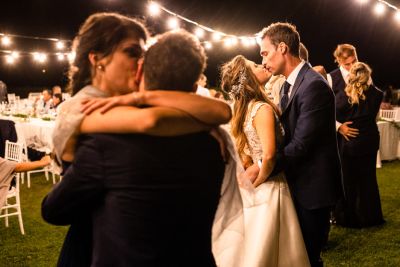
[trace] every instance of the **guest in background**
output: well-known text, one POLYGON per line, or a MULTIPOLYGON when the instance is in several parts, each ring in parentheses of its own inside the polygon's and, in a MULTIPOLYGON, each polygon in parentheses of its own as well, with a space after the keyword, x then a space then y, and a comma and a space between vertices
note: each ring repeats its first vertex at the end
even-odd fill
POLYGON ((203 74, 201 74, 197 82, 196 81, 197 87, 196 94, 208 97, 211 97, 211 95, 209 91, 210 90, 206 88, 207 84, 207 77, 203 74))
MULTIPOLYGON (((340 67, 327 74, 327 79, 330 86, 334 92, 335 98, 336 103, 345 102, 348 98, 345 92, 345 88, 348 81, 348 77, 350 69, 354 63, 358 62, 358 59, 356 49, 353 45, 349 44, 339 44, 333 54, 335 58, 335 62, 337 62, 340 67)), ((353 121, 345 121, 341 123, 337 121, 336 126, 337 131, 347 140, 351 138, 355 138, 358 136, 359 130, 352 125, 353 121)))
POLYGON ((10 161, 0 157, 0 208, 3 206, 11 183, 14 176, 15 172, 24 172, 44 167, 50 164, 51 160, 50 156, 44 156, 41 160, 28 162, 18 162, 10 161))
POLYGON ((381 205, 376 174, 376 162, 377 152, 379 148, 379 134, 376 122, 376 118, 383 95, 382 91, 376 87, 371 82, 371 70, 367 64, 360 62, 355 62, 349 71, 348 82, 345 89, 345 97, 340 98, 336 103, 337 119, 341 124, 347 121, 352 121, 354 126, 359 130, 359 134, 356 138, 348 139, 341 135, 338 135, 338 141, 342 164, 343 176, 343 181, 345 193, 344 197, 338 202, 334 213, 337 224, 342 226, 358 228, 379 225, 384 222, 382 214, 381 205))
POLYGON ((0 81, 0 103, 2 103, 2 102, 7 100, 7 88, 6 84, 2 81, 0 81))
POLYGON ((56 94, 53 94, 53 108, 55 108, 55 109, 63 102, 62 98, 62 94, 58 93, 54 93, 56 94))
POLYGON ((315 71, 319 73, 327 80, 327 73, 324 67, 325 66, 319 65, 315 66, 313 66, 313 68, 315 71))
POLYGON ((305 62, 309 63, 309 53, 307 49, 303 43, 301 42, 300 41, 299 51, 299 55, 300 59, 304 60, 305 62))
POLYGON ((225 99, 223 93, 220 91, 216 89, 209 89, 211 97, 215 97, 214 98, 223 100, 225 99))
POLYGON ((62 88, 58 85, 56 85, 52 87, 53 96, 55 94, 62 94, 62 88))
POLYGON ((53 106, 53 98, 52 100, 53 95, 52 91, 49 89, 47 88, 43 89, 41 96, 39 97, 41 98, 36 99, 35 104, 36 102, 36 110, 40 112, 41 113, 48 113, 48 112, 53 106))
POLYGON ((389 85, 385 91, 384 92, 383 99, 381 105, 381 109, 389 109, 389 110, 393 108, 393 105, 397 105, 399 100, 397 98, 397 94, 395 97, 393 86, 389 85))

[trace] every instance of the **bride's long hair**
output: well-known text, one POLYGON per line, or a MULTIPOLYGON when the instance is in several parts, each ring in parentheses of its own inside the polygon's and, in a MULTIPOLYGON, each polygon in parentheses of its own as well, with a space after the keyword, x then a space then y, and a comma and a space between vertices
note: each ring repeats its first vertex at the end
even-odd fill
POLYGON ((349 75, 348 83, 345 89, 346 94, 349 98, 350 105, 359 104, 360 100, 365 100, 365 96, 364 92, 368 89, 370 85, 369 83, 372 71, 370 67, 366 64, 362 62, 357 62, 351 67, 349 75))
POLYGON ((275 112, 279 115, 279 110, 268 98, 262 86, 257 79, 251 68, 247 63, 246 59, 243 55, 238 55, 228 62, 222 65, 221 70, 221 88, 229 95, 229 99, 233 101, 233 116, 231 122, 231 132, 235 140, 238 153, 245 168, 249 167, 253 163, 251 157, 243 152, 248 145, 248 141, 244 132, 244 124, 248 111, 248 106, 251 101, 260 101, 265 102, 272 106, 275 112))

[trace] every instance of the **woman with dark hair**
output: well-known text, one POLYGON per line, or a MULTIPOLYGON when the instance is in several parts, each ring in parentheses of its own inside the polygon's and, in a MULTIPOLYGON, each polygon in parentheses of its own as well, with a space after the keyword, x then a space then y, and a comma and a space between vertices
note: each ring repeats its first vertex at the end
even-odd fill
MULTIPOLYGON (((113 13, 101 13, 90 16, 82 26, 74 42, 75 57, 69 72, 70 83, 69 88, 72 92, 73 98, 63 104, 58 117, 56 127, 53 136, 56 155, 59 162, 72 162, 76 137, 80 132, 80 125, 85 116, 81 111, 82 107, 82 101, 92 98, 100 98, 123 95, 137 91, 141 77, 141 66, 145 49, 145 43, 148 37, 147 32, 143 25, 137 20, 113 13)), ((201 130, 208 129, 212 126, 227 122, 230 118, 230 109, 224 102, 179 92, 174 93, 158 91, 152 91, 150 97, 145 98, 150 102, 142 102, 146 106, 161 106, 143 110, 139 109, 127 109, 119 111, 119 118, 129 117, 134 123, 120 125, 117 120, 112 122, 116 132, 120 132, 121 126, 128 132, 146 133, 154 135, 176 135, 195 132, 201 130), (171 126, 167 129, 153 128, 158 126, 157 121, 174 118, 178 124, 183 123, 185 127, 176 127, 176 132, 171 131, 171 126), (190 120, 178 120, 191 116, 196 119, 190 120), (203 112, 206 107, 208 112, 203 112), (155 121, 152 125, 149 121, 155 121)))
POLYGON ((350 68, 348 83, 342 94, 336 93, 336 99, 337 121, 341 122, 352 121, 355 128, 359 129, 359 135, 355 138, 347 139, 338 133, 339 152, 341 157, 343 174, 344 195, 337 204, 334 215, 338 225, 355 228, 361 228, 370 226, 381 225, 384 221, 382 212, 376 173, 376 162, 377 152, 379 148, 379 134, 376 122, 376 118, 383 96, 383 92, 371 83, 371 68, 366 64, 361 62, 357 62, 350 68))
POLYGON ((59 105, 63 102, 62 98, 62 94, 58 93, 54 94, 53 95, 53 108, 56 109, 57 109, 59 105))

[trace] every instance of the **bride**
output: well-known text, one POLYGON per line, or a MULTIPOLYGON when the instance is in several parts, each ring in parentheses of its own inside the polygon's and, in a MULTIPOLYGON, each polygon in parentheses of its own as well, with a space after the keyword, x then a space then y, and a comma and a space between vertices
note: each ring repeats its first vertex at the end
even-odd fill
MULTIPOLYGON (((218 266, 233 266, 233 265, 254 267, 263 266, 309 266, 307 254, 295 210, 286 180, 283 173, 271 175, 274 168, 276 151, 283 148, 284 131, 279 121, 279 109, 267 98, 262 85, 270 78, 271 74, 266 72, 261 65, 256 64, 240 55, 234 58, 229 62, 223 65, 221 71, 221 88, 228 93, 233 103, 233 116, 230 127, 239 157, 245 169, 256 163, 261 168, 258 176, 251 178, 241 178, 241 192, 243 204, 243 217, 244 221, 243 240, 238 244, 233 244, 241 247, 242 251, 236 256, 238 260, 222 258, 215 255, 218 266)), ((225 243, 235 243, 235 237, 229 240, 229 235, 225 235, 225 243)))

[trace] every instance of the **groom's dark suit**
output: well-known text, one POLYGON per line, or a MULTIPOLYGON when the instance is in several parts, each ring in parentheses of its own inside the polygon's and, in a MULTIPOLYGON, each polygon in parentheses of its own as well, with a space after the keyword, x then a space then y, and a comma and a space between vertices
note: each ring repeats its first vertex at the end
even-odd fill
POLYGON ((80 220, 82 214, 90 215, 93 227, 92 250, 92 266, 216 266, 211 251, 211 229, 220 193, 220 189, 224 172, 224 165, 217 142, 207 132, 176 137, 153 137, 141 135, 121 135, 101 134, 85 135, 80 137, 73 165, 69 168, 63 179, 44 200, 42 209, 43 217, 48 221, 55 224, 69 224, 80 220))
POLYGON ((285 145, 283 155, 278 155, 278 159, 282 157, 282 162, 293 197, 311 263, 315 266, 317 261, 324 237, 324 230, 329 222, 329 208, 335 205, 341 190, 341 169, 337 144, 335 124, 335 100, 333 92, 322 76, 315 71, 306 63, 300 70, 292 89, 287 107, 283 111, 281 119, 285 130, 285 145))

